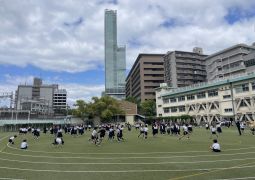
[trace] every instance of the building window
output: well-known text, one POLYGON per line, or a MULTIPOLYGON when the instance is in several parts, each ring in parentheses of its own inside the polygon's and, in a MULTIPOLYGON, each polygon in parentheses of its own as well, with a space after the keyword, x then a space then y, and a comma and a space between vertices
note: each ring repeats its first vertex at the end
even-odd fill
POLYGON ((244 63, 246 67, 255 66, 255 59, 251 59, 244 62, 244 63))
POLYGON ((187 95, 187 100, 194 100, 195 98, 195 96, 193 95, 187 95))
POLYGON ((164 113, 169 113, 171 111, 169 110, 171 109, 167 108, 162 109, 164 110, 164 113))
POLYGON ((252 90, 255 90, 255 82, 252 82, 252 90))
POLYGON ((168 98, 164 98, 166 99, 163 99, 163 103, 165 104, 169 103, 169 99, 168 98))
POLYGON ((232 108, 228 108, 223 110, 227 113, 228 112, 232 112, 234 110, 232 108))
POLYGON ((218 90, 212 90, 208 91, 208 97, 211 97, 218 96, 218 90))
POLYGON ((159 114, 160 117, 162 117, 162 114, 159 114))
POLYGON ((223 99, 227 99, 231 98, 231 95, 223 95, 223 99))
POLYGON ((185 101, 185 96, 181 96, 179 97, 178 98, 178 102, 185 101))
POLYGON ((197 94, 197 98, 199 99, 207 97, 206 96, 205 92, 201 92, 197 94))
POLYGON ((247 83, 245 84, 243 84, 235 87, 235 91, 236 93, 240 93, 249 91, 249 84, 247 83))
POLYGON ((180 106, 179 108, 179 112, 185 112, 185 106, 180 106))
POLYGON ((171 107, 171 111, 172 113, 177 112, 177 107, 171 107))
POLYGON ((158 105, 158 107, 162 107, 162 105, 158 105))
POLYGON ((172 103, 176 102, 176 98, 170 98, 170 102, 172 103))

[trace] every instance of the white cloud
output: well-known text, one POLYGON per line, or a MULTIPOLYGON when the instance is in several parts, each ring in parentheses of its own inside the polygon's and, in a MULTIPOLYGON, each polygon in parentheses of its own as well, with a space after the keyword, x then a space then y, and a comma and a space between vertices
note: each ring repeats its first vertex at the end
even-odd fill
POLYGON ((104 9, 118 9, 118 34, 119 44, 127 44, 127 67, 129 70, 139 53, 164 53, 170 50, 191 50, 195 46, 199 46, 204 48, 205 53, 211 53, 217 50, 239 43, 246 43, 250 44, 254 41, 254 32, 255 18, 245 18, 231 25, 227 23, 224 18, 228 13, 229 8, 233 8, 238 7, 243 12, 253 12, 255 5, 255 1, 251 0, 187 0, 183 1, 177 0, 141 0, 137 1, 131 0, 120 0, 117 5, 104 1, 64 0, 60 1, 44 0, 27 1, 13 0, 2 0, 0 8, 0 64, 11 64, 21 66, 25 66, 31 64, 44 70, 74 72, 80 72, 101 67, 104 62, 104 9), (166 28, 161 25, 169 20, 173 21, 173 26, 166 28), (77 26, 66 26, 65 24, 74 24, 82 17, 82 22, 77 26), (136 47, 131 43, 136 43, 136 47))

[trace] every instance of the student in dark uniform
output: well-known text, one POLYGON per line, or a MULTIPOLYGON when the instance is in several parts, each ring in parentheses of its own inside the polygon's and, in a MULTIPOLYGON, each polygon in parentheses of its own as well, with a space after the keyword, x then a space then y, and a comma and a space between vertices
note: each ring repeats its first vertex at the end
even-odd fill
POLYGON ((117 132, 117 139, 120 143, 121 139, 123 141, 124 140, 123 135, 123 128, 124 130, 123 125, 122 125, 118 127, 117 132))
POLYGON ((241 131, 240 122, 238 119, 236 122, 236 124, 240 137, 242 135, 241 131))
POLYGON ((156 122, 152 127, 152 131, 153 137, 157 136, 155 135, 158 134, 158 128, 156 124, 156 122))
POLYGON ((44 125, 43 132, 45 135, 47 133, 47 129, 44 125))
POLYGON ((193 132, 193 128, 191 124, 189 124, 188 127, 188 132, 191 133, 193 132))
POLYGON ((128 122, 127 127, 128 127, 128 131, 131 131, 131 126, 128 122))
POLYGON ((68 132, 68 128, 66 124, 64 127, 64 131, 66 135, 68 132))
POLYGON ((57 136, 55 137, 63 138, 63 136, 62 129, 59 129, 57 133, 57 136))
POLYGON ((220 122, 216 124, 216 127, 218 134, 222 133, 221 123, 220 122))
POLYGON ((50 134, 54 135, 53 134, 53 127, 51 127, 50 130, 50 134))
POLYGON ((113 140, 115 135, 114 132, 114 126, 110 126, 109 130, 109 134, 108 138, 109 140, 113 140))
POLYGON ((169 122, 166 127, 167 134, 170 135, 171 131, 171 128, 169 122))

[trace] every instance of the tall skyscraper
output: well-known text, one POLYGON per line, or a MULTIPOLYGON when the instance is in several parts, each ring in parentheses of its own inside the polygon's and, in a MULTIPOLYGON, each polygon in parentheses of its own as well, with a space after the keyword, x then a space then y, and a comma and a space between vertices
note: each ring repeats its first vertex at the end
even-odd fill
POLYGON ((125 97, 125 81, 126 61, 126 56, 125 52, 126 52, 125 46, 118 46, 117 43, 117 11, 115 10, 105 10, 105 32, 104 36, 105 40, 105 95, 107 95, 113 97, 117 99, 124 99, 125 97))

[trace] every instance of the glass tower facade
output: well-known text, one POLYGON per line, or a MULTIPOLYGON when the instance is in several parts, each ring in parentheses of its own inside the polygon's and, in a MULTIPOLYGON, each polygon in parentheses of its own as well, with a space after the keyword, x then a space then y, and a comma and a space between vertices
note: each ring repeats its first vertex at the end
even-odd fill
POLYGON ((105 40, 105 94, 115 98, 118 99, 124 99, 125 97, 125 82, 126 60, 126 51, 125 46, 118 46, 117 43, 117 11, 113 10, 105 10, 105 31, 104 29, 105 35, 104 34, 105 40))

